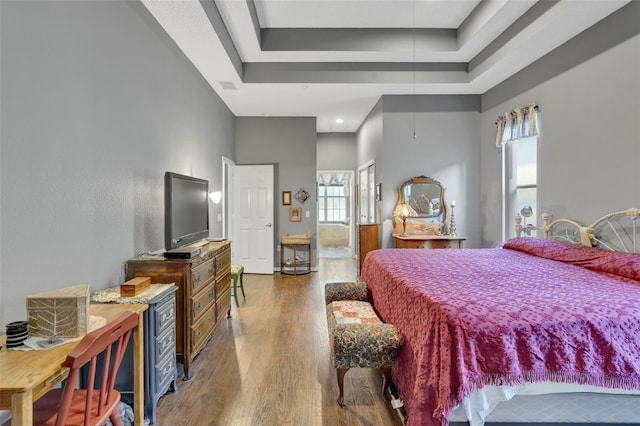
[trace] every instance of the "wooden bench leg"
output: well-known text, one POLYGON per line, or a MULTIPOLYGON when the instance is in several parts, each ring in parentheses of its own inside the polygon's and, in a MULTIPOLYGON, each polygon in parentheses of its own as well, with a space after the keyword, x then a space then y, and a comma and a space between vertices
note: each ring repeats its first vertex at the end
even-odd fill
POLYGON ((344 406, 344 398, 343 393, 344 387, 344 377, 348 369, 344 368, 337 368, 336 370, 337 374, 337 378, 339 390, 339 396, 337 400, 338 403, 341 407, 344 406))
POLYGON ((391 379, 391 368, 383 368, 381 369, 383 376, 382 390, 385 401, 388 403, 390 402, 388 389, 389 390, 391 379))

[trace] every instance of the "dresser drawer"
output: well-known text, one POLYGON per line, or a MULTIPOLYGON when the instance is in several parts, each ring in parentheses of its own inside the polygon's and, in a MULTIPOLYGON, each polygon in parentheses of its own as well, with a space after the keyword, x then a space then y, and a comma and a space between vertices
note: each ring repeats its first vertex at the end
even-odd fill
POLYGON ((155 349, 156 353, 155 355, 155 359, 158 360, 165 358, 167 354, 175 352, 176 343, 175 328, 171 327, 163 332, 163 333, 155 337, 155 349))
POLYGON ((172 296, 165 301, 159 303, 155 310, 154 315, 155 326, 158 334, 160 334, 165 330, 169 328, 173 328, 176 320, 176 313, 175 298, 172 292, 172 296))
POLYGON ((220 322, 224 318, 226 318, 228 312, 229 312, 231 304, 231 290, 229 286, 226 291, 220 294, 216 301, 216 323, 220 322))
POLYGON ((219 299, 221 294, 227 291, 230 291, 231 286, 231 282, 232 282, 230 273, 221 278, 216 280, 215 287, 216 285, 216 299, 219 299))
POLYGON ((218 279, 223 276, 230 272, 230 268, 231 252, 228 247, 218 253, 215 260, 216 264, 216 276, 218 279))
POLYGON ((155 375, 157 390, 158 394, 161 395, 165 393, 169 386, 172 381, 176 378, 177 374, 176 365, 176 361, 174 356, 170 356, 165 359, 158 364, 155 368, 156 376, 155 375))
POLYGON ((205 262, 192 270, 192 276, 191 281, 192 293, 195 294, 205 285, 212 279, 215 277, 215 266, 214 259, 212 259, 206 262, 205 262))
POLYGON ((203 313, 207 309, 214 303, 215 299, 215 287, 214 282, 211 282, 198 294, 191 299, 192 307, 192 321, 196 321, 203 313))
POLYGON ((191 331, 191 353, 193 358, 206 342, 210 336, 215 324, 215 305, 213 305, 207 310, 206 310, 201 319, 192 326, 191 331))

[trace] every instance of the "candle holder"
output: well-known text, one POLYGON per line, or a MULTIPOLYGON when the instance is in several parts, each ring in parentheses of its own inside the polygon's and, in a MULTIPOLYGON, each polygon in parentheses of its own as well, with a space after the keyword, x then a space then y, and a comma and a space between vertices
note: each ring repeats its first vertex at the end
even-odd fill
POLYGON ((401 235, 403 237, 408 237, 408 235, 406 232, 406 221, 407 217, 403 215, 400 215, 400 218, 402 222, 403 232, 401 235))
POLYGON ((399 218, 402 220, 403 232, 401 235, 402 237, 406 237, 410 236, 406 233, 406 221, 409 215, 409 209, 408 204, 404 203, 401 205, 399 218))
POLYGON ((455 237, 456 237, 456 232, 455 215, 454 210, 455 212, 455 205, 453 202, 450 206, 451 211, 450 215, 449 234, 450 236, 455 237))

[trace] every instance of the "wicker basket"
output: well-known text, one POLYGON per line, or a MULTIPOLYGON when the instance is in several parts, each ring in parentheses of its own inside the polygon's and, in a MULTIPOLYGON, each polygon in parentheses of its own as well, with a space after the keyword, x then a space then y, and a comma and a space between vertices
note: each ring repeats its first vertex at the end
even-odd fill
POLYGON ((281 238, 281 243, 286 244, 309 244, 311 237, 311 232, 304 234, 288 234, 282 231, 281 238))

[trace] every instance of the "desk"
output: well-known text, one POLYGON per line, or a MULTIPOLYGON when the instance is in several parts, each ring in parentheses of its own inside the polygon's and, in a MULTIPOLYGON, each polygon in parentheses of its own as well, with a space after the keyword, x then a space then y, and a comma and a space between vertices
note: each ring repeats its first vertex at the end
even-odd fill
MULTIPOLYGON (((47 349, 30 351, 0 350, 0 409, 12 411, 12 425, 32 426, 33 420, 33 401, 37 400, 49 390, 66 378, 69 370, 61 368, 61 364, 65 360, 67 355, 79 342, 79 340, 47 349)), ((134 365, 134 424, 139 425, 144 425, 144 371, 143 344, 144 340, 143 327, 143 312, 149 307, 144 304, 90 304, 90 315, 105 317, 108 323, 112 321, 125 311, 133 311, 139 314, 138 325, 133 331, 134 365)))
POLYGON ((396 248, 421 248, 430 249, 453 248, 462 248, 463 241, 466 240, 466 237, 455 237, 447 235, 424 235, 414 234, 404 237, 399 234, 391 234, 395 239, 395 244, 396 248))

